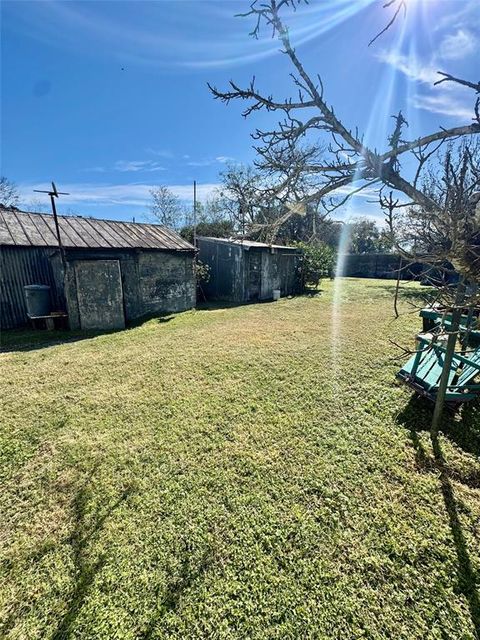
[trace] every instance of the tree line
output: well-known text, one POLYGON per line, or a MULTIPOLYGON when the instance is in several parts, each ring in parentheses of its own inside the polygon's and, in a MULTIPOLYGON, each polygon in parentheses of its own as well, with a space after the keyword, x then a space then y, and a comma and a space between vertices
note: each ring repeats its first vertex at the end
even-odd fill
MULTIPOLYGON (((387 228, 371 218, 357 216, 346 222, 332 219, 317 205, 297 206, 297 211, 292 211, 277 202, 268 200, 268 195, 261 187, 263 177, 254 168, 233 165, 220 175, 221 184, 205 201, 196 203, 196 231, 198 236, 225 237, 242 237, 247 239, 284 244, 325 245, 336 252, 343 228, 348 227, 346 234, 348 241, 345 250, 355 254, 391 252, 393 246, 387 228), (275 226, 275 233, 270 232, 275 226)), ((193 242, 194 208, 188 206, 165 185, 161 185, 151 190, 151 200, 148 215, 158 223, 176 230, 188 241, 193 242)))

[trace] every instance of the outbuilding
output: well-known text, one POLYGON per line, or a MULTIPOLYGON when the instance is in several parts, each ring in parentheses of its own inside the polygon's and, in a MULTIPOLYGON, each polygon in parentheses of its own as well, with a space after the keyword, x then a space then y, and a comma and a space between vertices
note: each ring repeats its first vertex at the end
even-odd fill
POLYGON ((69 326, 73 329, 117 329, 144 316, 181 311, 195 307, 196 287, 193 266, 195 248, 173 231, 159 225, 107 220, 76 216, 57 216, 61 244, 60 248, 53 216, 48 214, 23 212, 16 208, 0 207, 0 239, 1 269, 0 283, 1 329, 28 325, 28 319, 24 287, 28 285, 49 285, 51 312, 63 311, 67 313, 69 326))
POLYGON ((300 285, 298 271, 301 254, 296 248, 241 239, 205 237, 200 236, 197 240, 199 252, 198 256, 200 261, 208 266, 210 273, 209 281, 202 287, 207 298, 214 300, 222 300, 241 303, 259 300, 273 299, 275 290, 279 290, 282 296, 298 293, 300 285))

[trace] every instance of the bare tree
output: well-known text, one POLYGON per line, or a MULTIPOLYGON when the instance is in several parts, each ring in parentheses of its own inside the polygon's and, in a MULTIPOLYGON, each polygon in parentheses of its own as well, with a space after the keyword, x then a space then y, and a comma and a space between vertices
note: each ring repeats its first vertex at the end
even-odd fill
POLYGON ((308 199, 309 186, 301 174, 294 183, 287 185, 281 192, 275 189, 275 184, 269 171, 261 167, 237 165, 231 165, 221 174, 222 182, 220 193, 224 208, 233 222, 235 227, 241 235, 270 242, 276 240, 309 240, 318 236, 318 228, 328 213, 320 209, 320 202, 308 199))
POLYGON ((392 202, 391 193, 382 198, 382 205, 387 212, 387 221, 397 249, 407 261, 423 261, 445 270, 453 270, 464 275, 465 279, 480 283, 480 142, 465 139, 458 145, 450 144, 444 153, 439 153, 434 166, 427 166, 422 176, 422 191, 439 205, 439 210, 434 210, 414 204, 402 207, 398 201, 392 202))
POLYGON ((185 211, 180 199, 166 186, 159 186, 149 191, 153 200, 150 205, 150 211, 153 217, 161 224, 168 227, 175 228, 179 227, 184 223, 185 211))
POLYGON ((221 174, 222 184, 220 193, 225 209, 238 232, 244 236, 258 237, 262 227, 268 223, 272 217, 271 209, 277 205, 273 199, 265 198, 265 190, 266 186, 265 179, 258 169, 251 166, 231 165, 221 174))
MULTIPOLYGON (((257 87, 254 77, 248 86, 241 87, 231 80, 228 91, 221 91, 210 85, 214 97, 226 103, 235 100, 245 101, 248 105, 242 114, 246 117, 260 109, 279 115, 278 124, 269 130, 259 129, 253 134, 259 159, 258 165, 277 178, 271 192, 274 197, 288 193, 294 195, 300 179, 311 186, 305 200, 325 199, 341 189, 347 195, 329 203, 330 211, 339 207, 355 194, 373 186, 379 190, 380 204, 387 208, 387 214, 393 218, 397 210, 406 206, 417 207, 433 218, 445 211, 445 204, 438 196, 438 191, 426 189, 420 179, 423 167, 445 141, 457 141, 480 133, 480 82, 472 82, 441 71, 438 83, 448 82, 461 85, 470 89, 476 94, 472 102, 472 120, 460 126, 440 129, 415 139, 407 139, 405 133, 408 124, 401 111, 393 116, 394 122, 393 130, 380 151, 370 147, 356 127, 347 125, 339 118, 333 106, 328 104, 321 75, 313 76, 306 70, 291 42, 288 29, 283 19, 284 10, 297 10, 302 0, 253 0, 249 11, 242 15, 252 17, 255 25, 250 35, 257 37, 261 28, 265 26, 281 41, 283 54, 289 58, 293 68, 291 76, 296 96, 279 99, 264 93, 257 87), (414 172, 405 172, 402 168, 406 156, 417 166, 414 172)), ((436 432, 442 412, 449 372, 460 326, 461 306, 464 302, 465 281, 463 278, 456 292, 450 331, 432 424, 432 433, 436 432)), ((384 8, 394 8, 393 16, 378 36, 388 30, 408 4, 403 0, 386 0, 384 8)), ((465 257, 457 263, 460 268, 465 264, 465 257)), ((475 278, 475 271, 468 269, 468 274, 475 278)), ((449 161, 450 178, 452 165, 449 161)))
MULTIPOLYGON (((257 129, 253 136, 259 158, 257 165, 276 179, 268 189, 270 197, 292 198, 296 196, 298 184, 308 185, 307 193, 302 189, 303 201, 317 201, 333 194, 340 189, 347 192, 343 198, 329 203, 330 211, 341 206, 354 194, 373 186, 379 189, 382 197, 385 189, 404 194, 410 202, 430 211, 440 211, 442 207, 433 194, 422 189, 418 181, 418 171, 412 178, 402 172, 401 160, 409 154, 421 168, 442 142, 480 133, 479 97, 472 106, 472 122, 448 129, 442 128, 427 135, 411 140, 405 139, 404 133, 407 123, 401 112, 394 116, 394 126, 383 151, 370 148, 356 128, 349 127, 340 120, 333 107, 327 103, 321 75, 313 76, 307 72, 290 40, 289 32, 281 13, 286 9, 296 9, 302 0, 267 0, 261 3, 254 0, 249 11, 242 15, 252 17, 255 22, 252 34, 256 38, 263 25, 270 28, 274 37, 278 37, 283 47, 283 52, 290 60, 293 67, 292 80, 297 96, 279 100, 261 92, 253 79, 248 87, 241 87, 232 81, 228 91, 221 91, 210 85, 214 97, 226 103, 236 99, 249 103, 243 114, 246 117, 259 110, 274 112, 280 116, 277 126, 269 130, 257 129)), ((473 83, 443 73, 439 82, 459 83, 480 94, 480 83, 473 83)), ((397 5, 394 17, 384 31, 391 25, 405 3, 398 1, 387 2, 385 6, 397 5)))
POLYGON ((0 203, 7 207, 17 206, 19 202, 19 196, 18 189, 15 183, 8 180, 5 176, 0 176, 0 203))

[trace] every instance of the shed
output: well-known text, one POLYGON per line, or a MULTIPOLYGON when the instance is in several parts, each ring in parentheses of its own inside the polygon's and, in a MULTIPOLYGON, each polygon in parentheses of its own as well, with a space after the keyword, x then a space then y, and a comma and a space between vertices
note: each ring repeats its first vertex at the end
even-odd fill
POLYGON ((203 286, 206 298, 243 303, 251 301, 272 299, 274 289, 280 290, 282 295, 292 295, 299 291, 298 269, 300 257, 300 253, 296 248, 241 239, 205 237, 198 237, 199 260, 210 267, 210 281, 203 286))
POLYGON ((107 220, 78 216, 58 216, 59 229, 65 260, 61 256, 53 215, 23 212, 13 207, 8 208, 0 206, 0 281, 1 329, 25 326, 28 322, 23 286, 34 284, 50 285, 51 310, 67 310, 70 328, 95 329, 116 329, 143 316, 187 310, 195 306, 196 288, 193 267, 195 248, 173 231, 159 225, 107 220))

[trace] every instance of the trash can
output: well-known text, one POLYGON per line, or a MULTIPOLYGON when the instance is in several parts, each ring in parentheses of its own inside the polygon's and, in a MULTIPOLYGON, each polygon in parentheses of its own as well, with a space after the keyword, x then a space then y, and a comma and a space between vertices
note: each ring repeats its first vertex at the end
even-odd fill
POLYGON ((273 289, 273 299, 274 301, 278 301, 280 299, 281 295, 281 290, 279 289, 273 289))
POLYGON ((38 284, 24 286, 24 291, 27 310, 27 314, 31 317, 46 316, 50 315, 51 310, 50 297, 50 287, 46 285, 38 284))

